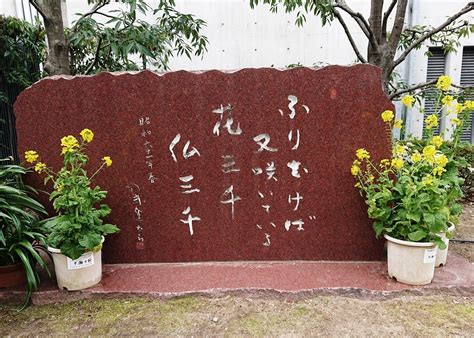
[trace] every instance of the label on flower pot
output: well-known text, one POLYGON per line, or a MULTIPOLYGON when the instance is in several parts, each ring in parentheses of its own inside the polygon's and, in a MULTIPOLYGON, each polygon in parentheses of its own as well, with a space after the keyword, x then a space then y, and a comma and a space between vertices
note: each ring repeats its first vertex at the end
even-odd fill
MULTIPOLYGON (((113 211, 105 222, 115 224, 122 230, 108 237, 104 246, 104 260, 109 263, 173 262, 248 260, 377 260, 383 258, 383 241, 375 238, 371 220, 367 216, 367 207, 354 186, 355 182, 350 170, 357 148, 365 147, 375 161, 390 157, 390 139, 379 113, 394 107, 382 89, 380 68, 369 65, 358 65, 350 67, 332 66, 316 69, 301 67, 287 70, 269 69, 244 69, 233 72, 210 71, 193 73, 183 71, 163 73, 142 72, 46 78, 25 90, 15 103, 19 151, 37 150, 41 161, 56 170, 61 168, 60 139, 71 134, 81 142, 80 131, 87 127, 94 132, 93 142, 86 144, 89 159, 87 171, 92 174, 103 162, 104 156, 110 156, 113 164, 94 177, 92 185, 98 185, 109 194, 104 201, 113 211)), ((27 176, 27 182, 38 189, 44 189, 43 176, 35 173, 27 176)))
POLYGON ((68 257, 67 258, 67 266, 68 270, 71 270, 85 268, 94 265, 94 255, 91 251, 82 255, 77 259, 73 260, 68 257))
POLYGON ((427 264, 429 263, 433 263, 436 261, 436 257, 438 249, 436 248, 432 248, 434 249, 425 249, 423 263, 427 264))

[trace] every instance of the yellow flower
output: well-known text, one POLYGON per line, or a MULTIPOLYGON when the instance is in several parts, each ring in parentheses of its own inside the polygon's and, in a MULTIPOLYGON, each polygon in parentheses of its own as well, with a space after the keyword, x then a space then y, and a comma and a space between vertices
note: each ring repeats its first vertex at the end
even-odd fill
POLYGON ((402 159, 398 158, 394 158, 391 163, 393 167, 395 167, 397 169, 401 169, 404 165, 404 161, 402 159))
POLYGON ((39 157, 39 156, 36 151, 30 150, 25 152, 25 158, 28 163, 34 163, 39 157))
POLYGON ((406 153, 407 152, 405 146, 398 144, 394 147, 393 152, 393 154, 398 155, 402 155, 406 153))
POLYGON ((39 173, 40 173, 46 168, 46 164, 41 162, 39 162, 35 165, 34 170, 39 173))
POLYGON ((353 176, 357 176, 360 172, 360 167, 355 164, 353 165, 352 165, 351 169, 351 173, 353 176))
POLYGON ((446 172, 446 169, 442 168, 444 167, 438 166, 433 169, 434 176, 435 175, 441 176, 444 173, 442 172, 446 172))
POLYGON ((403 123, 401 119, 397 119, 394 124, 394 128, 400 129, 401 128, 402 128, 403 123))
POLYGON ((393 111, 389 110, 385 110, 381 115, 383 121, 387 123, 392 121, 394 117, 394 115, 393 111))
POLYGON ((103 156, 103 160, 108 168, 109 167, 112 165, 112 161, 110 157, 109 156, 105 156, 104 158, 103 156))
POLYGON ((361 186, 360 182, 357 182, 354 186, 354 187, 358 188, 362 187, 361 186))
POLYGON ((464 107, 465 109, 471 111, 469 110, 474 110, 474 101, 470 100, 466 100, 464 104, 464 107))
POLYGON ((436 88, 443 90, 441 91, 445 91, 449 90, 452 81, 450 77, 448 76, 443 75, 439 77, 436 86, 436 88))
POLYGON ((367 180, 369 182, 373 182, 375 178, 373 175, 370 175, 367 180))
POLYGON ((389 165, 390 163, 391 162, 387 159, 382 159, 380 162, 380 166, 383 167, 385 167, 389 165))
POLYGON ((83 140, 88 143, 92 142, 93 138, 94 138, 94 134, 91 130, 86 128, 81 131, 80 134, 83 140))
POLYGON ((435 146, 437 148, 438 148, 442 145, 444 141, 442 137, 440 136, 435 136, 431 139, 430 144, 431 144, 435 146))
POLYGON ((356 154, 357 158, 361 160, 368 159, 370 158, 370 156, 369 152, 362 148, 358 149, 357 148, 356 154))
POLYGON ((422 155, 417 151, 415 152, 411 155, 411 160, 415 163, 416 163, 422 160, 422 155))
POLYGON ((456 103, 454 113, 457 114, 461 113, 465 108, 464 105, 460 104, 461 103, 456 103))
POLYGON ((70 135, 63 137, 61 140, 62 151, 61 154, 66 154, 64 153, 74 151, 74 147, 75 148, 79 147, 79 143, 77 139, 73 136, 71 135, 70 135))
POLYGON ((401 100, 404 105, 409 108, 411 108, 414 102, 415 102, 415 98, 413 96, 409 95, 405 95, 401 100))
POLYGON ((453 96, 449 95, 447 95, 443 97, 441 101, 443 106, 446 105, 446 106, 450 106, 452 103, 454 99, 453 96))
POLYGON ((437 115, 433 114, 429 116, 428 116, 425 121, 426 123, 426 127, 429 129, 431 129, 438 126, 438 119, 437 115))
POLYGON ((461 122, 459 118, 453 118, 451 121, 453 125, 458 126, 461 122))
POLYGON ((429 185, 433 184, 433 176, 429 174, 427 174, 427 175, 423 177, 422 182, 425 185, 429 185))
POLYGON ((428 162, 433 163, 435 159, 436 149, 436 147, 432 145, 427 145, 429 146, 425 146, 423 150, 423 153, 428 162))
POLYGON ((447 164, 449 160, 448 159, 444 154, 442 154, 435 157, 435 163, 440 167, 444 168, 447 164))

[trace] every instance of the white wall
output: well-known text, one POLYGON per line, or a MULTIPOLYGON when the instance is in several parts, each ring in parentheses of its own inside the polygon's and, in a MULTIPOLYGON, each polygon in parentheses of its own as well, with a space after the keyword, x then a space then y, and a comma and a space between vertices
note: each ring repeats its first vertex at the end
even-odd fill
MULTIPOLYGON (((208 51, 202 58, 194 57, 191 61, 183 56, 172 59, 170 63, 171 70, 235 69, 249 67, 282 67, 299 62, 307 66, 320 62, 335 64, 351 64, 357 59, 340 25, 335 21, 330 25, 322 27, 319 19, 311 15, 307 15, 307 21, 302 28, 294 25, 295 14, 286 14, 283 10, 276 14, 270 14, 268 5, 260 5, 252 11, 249 5, 249 0, 176 0, 178 9, 183 12, 192 14, 208 23, 203 32, 209 39, 208 51)), ((467 4, 467 0, 411 0, 407 21, 413 25, 438 25, 444 21, 448 15, 454 13, 467 4)), ((420 83, 426 81, 427 46, 412 52, 406 62, 396 69, 408 83, 420 83)), ((29 20, 31 15, 27 7, 28 0, 0 0, 0 13, 17 16, 29 20)), ((85 0, 65 0, 67 5, 67 20, 70 25, 77 17, 74 13, 84 13, 89 7, 85 0)), ((447 74, 453 77, 454 83, 459 83, 462 52, 462 46, 459 52, 448 57, 447 74)), ((421 136, 423 125, 423 115, 414 110, 408 113, 407 128, 412 135, 421 136)), ((356 24, 346 16, 346 21, 362 54, 366 54, 367 42, 365 37, 356 24)), ((366 0, 347 0, 348 4, 355 10, 368 16, 370 2, 366 0)), ((474 34, 470 38, 460 40, 462 45, 474 45, 474 34)), ((160 0, 149 0, 150 6, 156 5, 160 0)), ((398 104, 398 115, 405 108, 398 104)), ((463 18, 474 21, 472 14, 463 18)))

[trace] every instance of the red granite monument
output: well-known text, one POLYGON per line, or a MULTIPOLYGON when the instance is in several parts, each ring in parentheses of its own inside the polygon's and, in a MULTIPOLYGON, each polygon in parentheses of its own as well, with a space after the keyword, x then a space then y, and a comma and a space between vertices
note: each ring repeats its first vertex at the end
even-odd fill
MULTIPOLYGON (((377 260, 382 258, 383 242, 375 239, 365 204, 359 195, 350 172, 355 150, 360 147, 366 147, 376 160, 389 156, 389 139, 379 115, 382 110, 394 108, 381 88, 380 69, 369 65, 357 65, 352 67, 332 66, 319 69, 297 68, 288 70, 264 69, 245 69, 233 72, 210 71, 195 73, 180 71, 161 74, 150 72, 112 74, 104 73, 94 76, 45 78, 22 93, 15 104, 20 155, 29 149, 37 149, 44 161, 55 168, 60 168, 59 143, 61 137, 70 134, 77 135, 84 127, 93 130, 96 136, 89 147, 92 167, 104 156, 111 156, 113 163, 97 180, 97 184, 110 192, 106 201, 113 210, 109 221, 119 226, 122 232, 108 237, 105 246, 105 260, 110 263, 141 262, 177 262, 243 260, 377 260)), ((44 189, 40 176, 33 174, 27 178, 34 187, 44 189)))

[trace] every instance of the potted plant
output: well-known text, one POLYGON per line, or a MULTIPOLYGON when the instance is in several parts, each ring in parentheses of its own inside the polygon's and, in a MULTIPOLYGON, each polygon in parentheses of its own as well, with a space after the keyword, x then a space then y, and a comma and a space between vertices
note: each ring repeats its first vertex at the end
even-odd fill
MULTIPOLYGON (((384 236, 387 241, 388 274, 400 282, 416 285, 429 284, 434 276, 434 270, 438 248, 443 251, 447 246, 439 234, 444 233, 449 237, 450 221, 455 220, 462 210, 457 201, 463 195, 460 186, 462 180, 458 177, 457 170, 461 161, 456 158, 457 134, 462 127, 468 111, 473 106, 469 100, 455 109, 447 111, 458 115, 453 119, 455 127, 452 152, 447 151, 442 137, 433 135, 432 129, 438 125, 438 119, 436 114, 428 116, 425 122, 428 130, 426 144, 422 149, 411 142, 394 141, 392 145, 392 158, 384 159, 377 163, 371 159, 369 152, 362 148, 356 151, 356 158, 350 171, 358 179, 356 185, 368 206, 368 216, 374 221, 373 226, 376 236, 384 236)), ((446 77, 441 77, 438 82, 439 94, 437 101, 445 109, 453 101, 452 96, 446 99, 449 83, 446 87, 446 77)), ((388 131, 391 135, 394 128, 402 128, 402 121, 395 119, 392 111, 387 110, 382 113, 382 118, 389 126, 388 131)), ((405 105, 411 105, 415 99, 407 95, 403 100, 405 105)))
POLYGON ((20 177, 28 171, 19 165, 1 165, 0 167, 0 288, 14 287, 26 284, 26 298, 20 309, 24 308, 28 305, 32 292, 38 288, 40 281, 36 268, 36 263, 49 274, 47 266, 38 251, 45 248, 44 243, 45 237, 38 225, 39 215, 47 213, 41 204, 31 197, 31 193, 35 192, 32 188, 23 184, 20 177))
POLYGON ((90 129, 85 129, 80 132, 81 142, 73 135, 64 136, 61 140, 63 167, 56 173, 44 163, 39 160, 39 155, 34 151, 30 150, 25 153, 25 157, 34 156, 35 172, 46 174, 45 183, 52 182, 54 189, 49 197, 57 214, 56 216, 45 221, 44 226, 48 233, 47 242, 54 261, 56 275, 59 288, 69 290, 78 290, 90 287, 100 282, 102 275, 101 252, 104 236, 120 230, 113 224, 104 224, 103 220, 112 210, 105 204, 98 205, 108 194, 98 186, 92 186, 92 180, 104 167, 108 167, 113 163, 109 156, 103 157, 102 162, 92 175, 89 175, 85 168, 89 160, 85 152, 88 144, 92 142, 94 135, 90 129))

